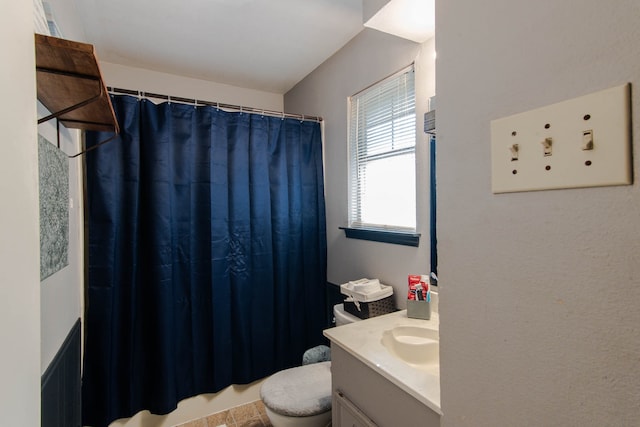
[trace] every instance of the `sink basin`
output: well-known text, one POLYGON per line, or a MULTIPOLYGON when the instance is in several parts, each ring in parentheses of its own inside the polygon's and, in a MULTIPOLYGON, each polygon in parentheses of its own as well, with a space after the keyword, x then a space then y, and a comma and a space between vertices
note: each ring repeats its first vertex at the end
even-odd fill
POLYGON ((438 331, 418 326, 398 326, 394 328, 383 332, 382 341, 383 346, 393 355, 399 359, 407 363, 420 368, 428 368, 439 364, 439 350, 438 331))

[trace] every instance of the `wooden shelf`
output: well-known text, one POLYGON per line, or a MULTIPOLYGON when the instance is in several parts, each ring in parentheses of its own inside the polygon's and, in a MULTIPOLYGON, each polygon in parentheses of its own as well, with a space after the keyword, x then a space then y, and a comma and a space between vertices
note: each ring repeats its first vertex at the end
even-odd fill
POLYGON ((117 121, 106 87, 102 79, 97 59, 93 45, 42 35, 35 33, 37 92, 38 100, 53 114, 39 120, 40 123, 55 117, 66 127, 86 130, 90 130, 119 132, 117 121))

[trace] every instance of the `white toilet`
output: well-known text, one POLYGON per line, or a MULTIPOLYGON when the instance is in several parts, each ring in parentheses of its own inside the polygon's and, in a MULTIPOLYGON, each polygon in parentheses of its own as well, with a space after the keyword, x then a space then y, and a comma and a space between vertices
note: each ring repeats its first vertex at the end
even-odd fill
POLYGON ((349 313, 344 310, 344 304, 341 303, 334 306, 333 310, 335 319, 336 326, 339 326, 355 322, 363 319, 361 319, 349 313))
MULTIPOLYGON (((261 387, 260 394, 270 421, 273 427, 326 427, 331 425, 331 361, 322 362, 309 364, 277 372, 266 380, 261 387)), ((360 319, 344 311, 343 304, 334 305, 334 314, 337 326, 351 323, 360 319)))

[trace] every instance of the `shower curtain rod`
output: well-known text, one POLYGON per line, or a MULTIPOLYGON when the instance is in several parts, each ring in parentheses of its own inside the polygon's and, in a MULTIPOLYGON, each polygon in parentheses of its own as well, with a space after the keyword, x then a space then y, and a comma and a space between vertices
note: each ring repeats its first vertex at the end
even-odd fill
POLYGON ((324 118, 316 116, 309 116, 301 114, 295 114, 265 109, 256 108, 216 102, 207 101, 196 99, 173 96, 148 92, 111 87, 107 87, 108 92, 112 94, 123 94, 141 97, 142 98, 151 98, 167 100, 169 102, 175 102, 198 106, 198 105, 215 107, 226 111, 230 110, 235 111, 260 114, 275 117, 298 119, 304 121, 309 121, 322 122, 324 118))

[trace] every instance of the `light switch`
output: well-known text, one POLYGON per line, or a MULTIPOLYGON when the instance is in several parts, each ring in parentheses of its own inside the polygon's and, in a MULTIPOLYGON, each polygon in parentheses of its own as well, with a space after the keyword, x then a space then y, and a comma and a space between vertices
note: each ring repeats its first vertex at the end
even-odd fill
POLYGON ((630 93, 630 84, 615 87, 512 116, 493 120, 491 124, 492 166, 492 192, 498 193, 632 184, 630 93))
POLYGON ((552 154, 552 138, 548 137, 541 141, 541 143, 543 146, 543 152, 544 156, 551 156, 552 154))
POLYGON ((509 149, 511 153, 511 161, 517 161, 518 159, 518 152, 519 148, 518 144, 511 144, 513 145, 509 146, 509 149))
POLYGON ((582 146, 582 150, 586 151, 589 150, 593 150, 594 146, 593 137, 593 131, 591 130, 586 130, 588 131, 583 131, 582 146))

